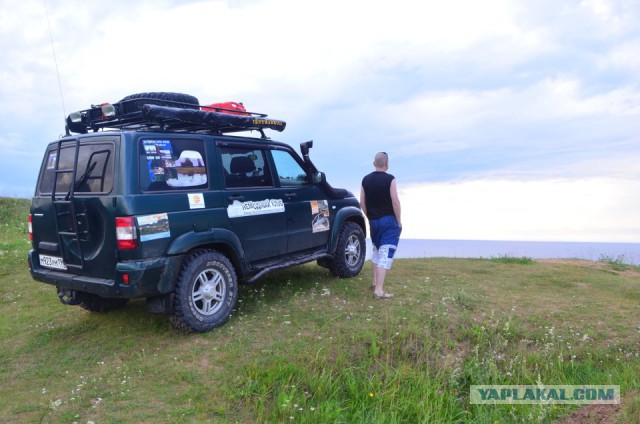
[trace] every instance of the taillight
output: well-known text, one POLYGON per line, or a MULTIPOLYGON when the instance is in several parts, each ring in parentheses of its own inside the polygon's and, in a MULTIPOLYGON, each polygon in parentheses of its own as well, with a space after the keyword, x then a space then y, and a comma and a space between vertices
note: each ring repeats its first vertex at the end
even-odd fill
POLYGON ((33 240, 33 233, 32 218, 32 214, 29 214, 28 217, 28 228, 29 238, 32 242, 33 240))
POLYGON ((135 218, 131 217, 116 217, 116 235, 117 245, 118 249, 123 250, 127 250, 136 248, 138 244, 138 240, 136 227, 135 222, 135 218))

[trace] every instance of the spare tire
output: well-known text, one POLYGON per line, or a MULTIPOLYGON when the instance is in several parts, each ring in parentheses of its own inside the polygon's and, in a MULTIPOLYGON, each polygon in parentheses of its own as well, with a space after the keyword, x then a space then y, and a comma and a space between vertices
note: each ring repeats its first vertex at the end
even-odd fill
POLYGON ((122 113, 127 114, 141 111, 144 104, 153 104, 163 106, 168 106, 177 108, 192 109, 199 109, 199 100, 195 97, 187 94, 167 92, 149 92, 147 93, 139 93, 126 96, 119 102, 123 108, 122 113))

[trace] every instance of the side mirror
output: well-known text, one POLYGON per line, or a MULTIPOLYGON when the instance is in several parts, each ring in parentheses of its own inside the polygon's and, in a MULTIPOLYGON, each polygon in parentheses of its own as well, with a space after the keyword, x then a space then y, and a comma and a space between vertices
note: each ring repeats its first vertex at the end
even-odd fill
POLYGON ((312 180, 313 184, 324 184, 326 181, 326 176, 324 172, 316 172, 312 174, 312 180))

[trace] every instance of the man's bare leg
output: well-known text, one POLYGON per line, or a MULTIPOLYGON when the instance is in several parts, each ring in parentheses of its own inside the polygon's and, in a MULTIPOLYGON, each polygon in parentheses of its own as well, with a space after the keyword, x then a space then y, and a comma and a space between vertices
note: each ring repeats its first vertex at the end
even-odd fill
POLYGON ((374 280, 375 282, 374 295, 379 298, 389 298, 394 296, 384 292, 384 282, 386 274, 386 269, 376 266, 375 265, 374 272, 374 280))
POLYGON ((377 265, 372 263, 372 285, 371 287, 375 292, 377 280, 377 273, 378 267, 377 265))

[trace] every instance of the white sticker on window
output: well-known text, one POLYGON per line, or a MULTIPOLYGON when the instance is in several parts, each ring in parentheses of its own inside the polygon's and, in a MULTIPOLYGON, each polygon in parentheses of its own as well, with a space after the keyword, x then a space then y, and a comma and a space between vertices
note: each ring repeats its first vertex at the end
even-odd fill
POLYGON ((189 193, 188 196, 190 209, 200 209, 205 208, 205 201, 202 193, 189 193))
POLYGON ((174 188, 186 188, 207 184, 207 177, 206 168, 202 156, 198 151, 192 150, 183 150, 177 157, 176 146, 181 147, 181 140, 143 140, 143 145, 147 160, 147 166, 151 183, 164 183, 167 187, 174 188))
POLYGON ((236 200, 232 204, 228 206, 227 211, 229 218, 235 218, 268 214, 281 213, 285 212, 285 207, 282 199, 267 199, 260 201, 251 201, 241 202, 236 200))
POLYGON ((46 168, 47 170, 54 169, 55 169, 56 162, 57 156, 57 152, 50 152, 47 161, 46 168))

